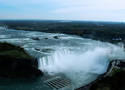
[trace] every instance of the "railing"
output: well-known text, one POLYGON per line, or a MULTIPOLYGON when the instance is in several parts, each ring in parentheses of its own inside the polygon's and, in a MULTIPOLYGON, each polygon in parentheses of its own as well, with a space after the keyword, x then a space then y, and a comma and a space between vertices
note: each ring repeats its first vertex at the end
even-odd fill
POLYGON ((52 90, 74 90, 73 86, 70 80, 66 78, 60 76, 56 76, 56 77, 51 78, 43 82, 45 83, 45 84, 49 86, 52 90))

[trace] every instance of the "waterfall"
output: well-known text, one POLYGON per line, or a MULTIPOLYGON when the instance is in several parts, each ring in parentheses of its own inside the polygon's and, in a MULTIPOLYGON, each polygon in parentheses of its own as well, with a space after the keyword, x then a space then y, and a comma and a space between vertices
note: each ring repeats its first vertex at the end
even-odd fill
POLYGON ((4 26, 0 26, 0 31, 3 30, 5 31, 5 29, 6 31, 8 27, 5 25, 4 26))
MULTIPOLYGON (((85 52, 80 53, 78 51, 76 52, 68 50, 58 50, 52 55, 41 58, 40 57, 40 62, 39 69, 40 69, 45 72, 46 72, 51 75, 55 75, 61 73, 62 73, 67 76, 71 80, 75 87, 78 87, 82 85, 85 85, 91 82, 97 78, 97 76, 98 76, 106 72, 110 61, 114 59, 125 59, 125 53, 123 49, 123 48, 114 45, 110 45, 110 47, 107 46, 103 47, 94 46, 94 49, 89 49, 89 46, 88 49, 85 51, 86 50, 82 50, 85 52)), ((83 49, 85 48, 81 48, 81 50, 83 49)))
MULTIPOLYGON (((96 79, 97 79, 98 76, 106 72, 109 64, 111 60, 121 59, 125 59, 125 54, 122 43, 117 44, 119 45, 115 45, 108 43, 102 42, 89 39, 80 38, 75 36, 65 35, 59 39, 57 40, 50 38, 49 40, 43 39, 46 37, 51 37, 52 34, 36 32, 19 31, 13 30, 9 30, 3 31, 1 29, 0 34, 1 41, 5 41, 20 45, 25 45, 25 47, 24 47, 27 51, 28 52, 35 56, 41 57, 43 57, 39 59, 39 69, 44 72, 49 74, 50 75, 56 75, 63 74, 64 75, 71 80, 71 81, 76 88, 88 84, 96 79), (52 54, 51 52, 46 54, 46 53, 34 50, 34 49, 31 48, 40 48, 40 50, 48 48, 52 49, 53 50, 52 54), (36 41, 29 39, 33 36, 36 36, 41 38, 41 40, 37 41, 36 41), (20 40, 24 40, 23 42, 20 40)), ((60 35, 59 33, 58 36, 60 35)))

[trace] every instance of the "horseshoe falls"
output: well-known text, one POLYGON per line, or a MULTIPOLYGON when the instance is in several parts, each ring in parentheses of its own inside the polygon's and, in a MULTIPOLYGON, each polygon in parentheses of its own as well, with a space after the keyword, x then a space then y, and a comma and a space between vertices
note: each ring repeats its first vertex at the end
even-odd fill
POLYGON ((125 55, 124 57, 125 52, 124 52, 123 48, 122 48, 118 46, 112 45, 108 43, 98 42, 99 45, 100 44, 106 44, 102 47, 103 46, 93 45, 98 41, 93 42, 92 43, 90 39, 90 42, 88 43, 92 44, 90 46, 88 45, 81 46, 79 50, 74 51, 66 49, 66 50, 64 49, 60 50, 60 49, 56 51, 52 55, 44 57, 39 59, 39 69, 40 69, 45 72, 49 74, 50 75, 54 75, 63 74, 65 75, 72 81, 74 88, 80 88, 78 87, 84 86, 88 84, 97 79, 98 76, 105 73, 106 72, 109 65, 110 61, 117 59, 125 59, 125 55))
MULTIPOLYGON (((63 75, 69 79, 70 79, 72 84, 74 88, 78 88, 82 86, 84 86, 92 82, 97 79, 100 75, 105 73, 106 72, 110 62, 113 60, 120 59, 125 59, 125 53, 123 48, 119 45, 98 41, 95 40, 82 38, 78 36, 73 35, 61 34, 55 34, 39 32, 27 31, 21 31, 10 29, 6 29, 8 30, 0 31, 0 42, 8 42, 22 47, 31 55, 39 59, 39 68, 43 73, 44 71, 45 76, 48 75, 50 76, 63 75), (34 40, 34 38, 39 38, 39 40, 34 40), (53 37, 57 36, 59 38, 58 39, 53 37)), ((24 83, 18 84, 8 85, 10 86, 1 88, 7 90, 7 88, 11 88, 11 90, 15 90, 15 89, 12 88, 19 88, 17 89, 16 90, 51 90, 49 89, 45 89, 44 86, 42 79, 38 79, 36 83, 28 84, 28 85, 24 83)))

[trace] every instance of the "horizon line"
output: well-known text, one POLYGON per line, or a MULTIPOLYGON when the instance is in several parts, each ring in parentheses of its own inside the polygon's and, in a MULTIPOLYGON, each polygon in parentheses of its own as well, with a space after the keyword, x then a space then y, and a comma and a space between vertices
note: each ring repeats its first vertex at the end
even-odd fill
POLYGON ((70 21, 75 22, 112 22, 121 23, 125 23, 125 21, 117 21, 103 20, 70 20, 56 19, 0 19, 0 21, 24 21, 22 20, 26 21, 24 20, 29 21, 35 21, 33 20, 38 21, 36 20, 41 21, 67 21, 72 22, 70 21))

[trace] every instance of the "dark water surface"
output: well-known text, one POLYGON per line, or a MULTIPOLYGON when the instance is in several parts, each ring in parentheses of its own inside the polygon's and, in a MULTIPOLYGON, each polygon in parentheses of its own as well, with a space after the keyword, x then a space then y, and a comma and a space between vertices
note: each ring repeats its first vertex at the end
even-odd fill
MULTIPOLYGON (((48 75, 57 75, 62 74, 64 75, 71 80, 72 83, 74 88, 78 88, 78 87, 87 85, 88 84, 97 79, 98 76, 106 72, 109 62, 113 59, 125 59, 125 53, 123 48, 121 46, 123 45, 114 45, 110 43, 102 42, 94 40, 81 38, 81 37, 73 35, 60 34, 56 34, 28 31, 21 31, 23 30, 18 31, 9 29, 3 30, 5 29, 0 29, 0 42, 8 42, 22 47, 31 55, 39 59, 39 69, 41 70, 48 75), (35 38, 40 38, 37 40, 33 39, 35 38), (56 35, 59 38, 55 38, 56 35)), ((35 79, 14 79, 0 78, 0 90, 50 90, 50 88, 44 84, 44 81, 42 77, 35 79)))

